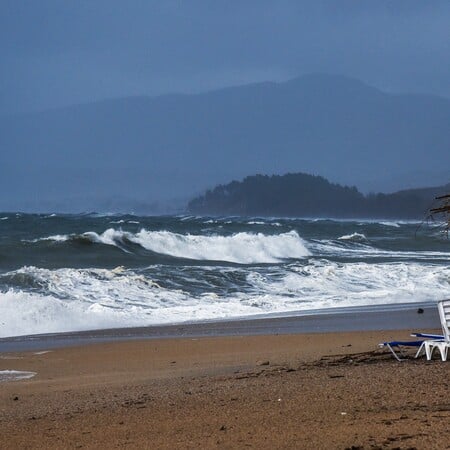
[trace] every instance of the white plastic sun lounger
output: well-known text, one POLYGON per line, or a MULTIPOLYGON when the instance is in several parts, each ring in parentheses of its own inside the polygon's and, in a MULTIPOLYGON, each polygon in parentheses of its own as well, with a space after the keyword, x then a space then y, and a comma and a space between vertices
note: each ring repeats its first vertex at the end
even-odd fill
MULTIPOLYGON (((439 313, 443 334, 443 339, 432 339, 424 341, 423 346, 425 350, 427 360, 431 360, 433 353, 436 348, 439 350, 441 357, 442 361, 447 361, 448 351, 450 347, 450 299, 449 299, 438 302, 438 307, 439 313)), ((421 350, 420 348, 418 354, 419 354, 421 350)))
MULTIPOLYGON (((380 343, 379 346, 381 348, 387 348, 392 354, 397 361, 403 361, 405 358, 402 352, 402 347, 420 347, 416 354, 416 358, 423 348, 425 340, 420 340, 418 341, 392 341, 380 343)), ((442 336, 439 337, 442 338, 442 336)), ((419 336, 422 337, 424 336, 419 336)))
MULTIPOLYGON (((381 348, 386 348, 390 351, 397 361, 402 361, 405 359, 402 352, 402 347, 418 347, 418 349, 414 357, 414 358, 418 358, 425 349, 425 345, 430 345, 433 343, 442 343, 445 339, 445 335, 432 334, 428 333, 414 332, 416 333, 411 333, 412 337, 420 338, 422 340, 410 341, 392 341, 380 343, 379 346, 381 348)), ((450 303, 450 299, 446 301, 450 303)))
MULTIPOLYGON (((429 340, 438 340, 442 341, 444 339, 444 335, 431 334, 427 333, 412 333, 411 336, 429 340)), ((425 340, 422 340, 418 350, 414 358, 418 358, 424 350, 425 346, 425 340)))

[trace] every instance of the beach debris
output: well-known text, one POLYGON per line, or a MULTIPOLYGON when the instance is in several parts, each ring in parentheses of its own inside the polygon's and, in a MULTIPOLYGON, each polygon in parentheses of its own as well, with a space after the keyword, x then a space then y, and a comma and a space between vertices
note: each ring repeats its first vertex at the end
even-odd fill
MULTIPOLYGON (((248 372, 233 373, 234 377, 233 378, 237 380, 249 378, 255 378, 261 376, 278 376, 283 373, 288 373, 295 372, 299 369, 286 365, 279 366, 275 365, 274 366, 266 367, 252 371, 248 372)), ((216 378, 220 380, 220 377, 216 378)))
POLYGON ((341 412, 340 414, 343 416, 347 415, 347 412, 341 412))
POLYGON ((227 429, 228 428, 224 425, 222 425, 219 430, 222 431, 226 431, 227 429))
POLYGON ((446 194, 434 198, 437 203, 433 207, 429 209, 429 213, 425 220, 428 222, 437 222, 439 226, 443 228, 444 233, 446 233, 447 238, 449 237, 450 227, 450 194, 446 194))
POLYGON ((379 361, 387 360, 391 359, 389 352, 382 352, 379 350, 372 351, 358 353, 348 354, 327 355, 322 357, 317 361, 310 363, 310 365, 315 366, 337 366, 350 364, 371 363, 375 363, 379 361))
POLYGON ((258 360, 256 364, 258 365, 256 366, 266 366, 270 365, 270 361, 268 360, 258 360))
POLYGON ((417 313, 419 314, 423 314, 424 313, 424 309, 422 308, 418 308, 417 313))

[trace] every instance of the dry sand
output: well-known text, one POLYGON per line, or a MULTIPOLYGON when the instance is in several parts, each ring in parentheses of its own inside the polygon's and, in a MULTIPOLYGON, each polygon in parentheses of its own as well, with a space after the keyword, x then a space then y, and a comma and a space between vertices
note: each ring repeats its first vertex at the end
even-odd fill
POLYGON ((399 363, 383 351, 375 350, 379 342, 395 338, 409 339, 409 333, 404 331, 284 335, 144 340, 87 345, 79 347, 56 349, 46 353, 25 352, 0 354, 0 370, 11 369, 37 372, 33 379, 0 383, 0 449, 40 448, 168 448, 279 448, 450 449, 450 362, 411 360, 399 363))

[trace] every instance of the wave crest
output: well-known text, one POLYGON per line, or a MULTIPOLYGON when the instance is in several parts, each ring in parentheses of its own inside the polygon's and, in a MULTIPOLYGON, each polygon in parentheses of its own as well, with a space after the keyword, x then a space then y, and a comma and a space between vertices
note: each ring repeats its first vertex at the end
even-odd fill
POLYGON ((137 243, 148 250, 158 253, 186 259, 222 261, 245 264, 260 263, 271 263, 293 258, 303 258, 310 254, 303 241, 295 231, 276 235, 270 235, 243 232, 228 236, 217 236, 183 235, 166 231, 152 231, 141 230, 140 232, 129 238, 132 242, 137 243))
POLYGON ((261 233, 240 232, 229 236, 213 235, 202 235, 180 234, 167 231, 149 231, 144 229, 135 233, 110 228, 100 234, 92 231, 76 235, 55 235, 33 241, 46 241, 62 242, 70 241, 108 245, 117 247, 126 252, 130 251, 127 247, 130 243, 138 245, 145 249, 159 254, 186 259, 208 261, 221 261, 241 264, 274 263, 289 259, 301 259, 311 254, 296 231, 279 234, 269 235, 261 233))

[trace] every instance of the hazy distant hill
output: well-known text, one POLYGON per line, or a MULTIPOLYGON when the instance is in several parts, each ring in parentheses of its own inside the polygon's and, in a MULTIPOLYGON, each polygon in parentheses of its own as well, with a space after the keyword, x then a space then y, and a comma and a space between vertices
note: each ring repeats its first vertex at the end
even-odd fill
POLYGON ((113 198, 120 197, 122 203, 129 199, 140 202, 192 196, 210 186, 251 173, 282 173, 299 171, 320 174, 340 183, 354 183, 361 189, 391 190, 400 186, 422 186, 444 181, 450 170, 450 100, 424 95, 395 95, 383 93, 356 80, 338 76, 309 75, 283 83, 261 83, 225 89, 197 95, 169 95, 152 98, 140 97, 118 99, 31 114, 0 118, 0 211, 7 205, 24 204, 37 209, 40 201, 59 203, 61 208, 81 209, 96 199, 114 205, 113 198), (434 173, 442 178, 434 180, 434 173))
POLYGON ((420 189, 405 190, 390 194, 373 194, 365 196, 354 187, 349 187, 331 183, 323 177, 299 173, 280 176, 266 176, 258 175, 246 177, 242 182, 234 181, 225 185, 220 185, 191 201, 188 206, 188 211, 195 214, 218 215, 267 216, 324 217, 347 218, 351 217, 366 218, 374 217, 383 218, 423 218, 436 196, 450 192, 450 183, 445 186, 420 189))

